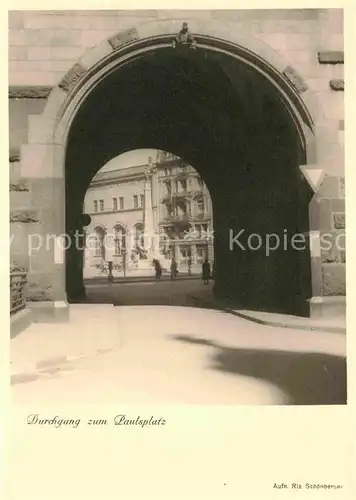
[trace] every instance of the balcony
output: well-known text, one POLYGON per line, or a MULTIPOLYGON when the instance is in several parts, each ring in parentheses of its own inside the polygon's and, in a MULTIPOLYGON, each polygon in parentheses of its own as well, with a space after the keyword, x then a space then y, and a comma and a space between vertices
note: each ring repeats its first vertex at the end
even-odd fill
POLYGON ((195 221, 199 221, 208 220, 212 217, 206 212, 202 213, 199 213, 194 215, 193 220, 195 221))
POLYGON ((203 197, 203 193, 202 189, 196 189, 192 190, 184 189, 185 190, 177 191, 173 191, 170 193, 164 193, 161 198, 161 202, 166 202, 170 201, 174 198, 175 199, 189 199, 189 198, 193 199, 201 197, 203 197))
POLYGON ((167 222, 173 223, 186 222, 184 223, 193 222, 208 221, 210 218, 209 214, 205 213, 198 213, 200 214, 188 215, 190 214, 170 215, 165 215, 161 221, 162 222, 164 222, 169 223, 167 222))
POLYGON ((161 199, 163 203, 167 202, 171 202, 173 198, 176 199, 185 199, 189 197, 194 197, 195 193, 191 191, 186 190, 182 190, 178 192, 164 193, 161 199))
POLYGON ((188 222, 193 219, 192 218, 192 217, 187 214, 183 214, 179 215, 166 215, 163 220, 166 222, 173 222, 171 223, 178 222, 188 222))
POLYGON ((180 190, 182 191, 174 192, 172 196, 175 198, 187 198, 187 197, 192 195, 192 193, 190 191, 186 190, 180 190))
POLYGON ((174 176, 177 180, 180 179, 186 179, 189 177, 191 177, 193 172, 186 167, 181 167, 180 171, 176 172, 174 176))

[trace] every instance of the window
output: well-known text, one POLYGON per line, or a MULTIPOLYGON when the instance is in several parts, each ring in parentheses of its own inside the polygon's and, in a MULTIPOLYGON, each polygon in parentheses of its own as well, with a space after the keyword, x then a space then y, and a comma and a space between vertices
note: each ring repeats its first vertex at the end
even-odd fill
POLYGON ((164 196, 168 196, 167 197, 171 196, 171 181, 164 181, 164 196))
POLYGON ((187 181, 185 179, 181 179, 183 180, 180 180, 180 185, 179 192, 186 191, 187 189, 187 181))
POLYGON ((204 259, 204 249, 201 247, 196 247, 196 257, 197 263, 202 263, 204 259))
POLYGON ((118 207, 117 200, 117 198, 113 198, 113 210, 116 211, 118 207))
POLYGON ((184 246, 180 246, 179 251, 180 249, 180 255, 182 259, 186 259, 188 256, 188 248, 184 246))
POLYGON ((191 253, 189 247, 184 245, 180 245, 179 248, 179 261, 183 264, 189 263, 189 261, 191 257, 191 253))
POLYGON ((115 255, 122 255, 122 252, 125 248, 125 237, 124 230, 121 228, 116 228, 115 246, 115 255))
POLYGON ((197 178, 199 187, 200 188, 204 187, 203 186, 203 180, 199 177, 197 178))
POLYGON ((99 228, 98 227, 95 231, 94 236, 94 253, 95 257, 98 257, 105 258, 105 249, 104 242, 105 234, 103 230, 99 228))
POLYGON ((168 204, 166 205, 164 205, 165 218, 168 218, 173 216, 173 209, 172 205, 168 204))
POLYGON ((98 203, 96 199, 93 203, 94 205, 94 212, 97 212, 98 210, 98 203))
POLYGON ((144 206, 144 195, 141 194, 140 197, 140 201, 142 209, 144 206))
POLYGON ((118 235, 115 239, 115 251, 114 255, 121 255, 121 241, 119 236, 118 235))
POLYGON ((133 197, 133 202, 134 208, 138 208, 138 197, 139 196, 135 195, 133 197))
POLYGON ((99 200, 100 211, 104 211, 104 200, 99 200))
POLYGON ((203 199, 199 199, 197 202, 197 210, 199 214, 203 214, 204 212, 204 201, 203 199))
POLYGON ((191 201, 187 201, 186 210, 188 216, 192 216, 192 206, 191 201))
POLYGON ((119 204, 120 210, 123 210, 124 208, 124 197, 120 197, 119 200, 119 204))
POLYGON ((102 255, 102 243, 99 235, 97 235, 95 241, 95 257, 101 257, 102 255))
POLYGON ((135 228, 135 232, 134 241, 136 247, 141 246, 139 247, 144 247, 144 239, 143 228, 142 224, 136 224, 135 228))

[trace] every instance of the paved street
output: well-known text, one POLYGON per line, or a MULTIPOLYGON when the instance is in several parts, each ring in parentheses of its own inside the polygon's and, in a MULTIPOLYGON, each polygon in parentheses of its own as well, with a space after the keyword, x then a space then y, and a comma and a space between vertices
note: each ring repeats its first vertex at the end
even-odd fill
POLYGON ((89 302, 100 303, 113 303, 116 305, 170 305, 178 306, 191 305, 189 295, 212 289, 212 282, 208 285, 204 285, 200 278, 192 279, 178 279, 174 281, 168 280, 165 276, 165 279, 158 281, 151 280, 138 283, 133 282, 108 284, 101 284, 93 283, 86 286, 87 295, 89 302))
MULTIPOLYGON (((14 402, 21 405, 41 402, 61 404, 78 402, 98 404, 129 403, 246 404, 258 405, 283 404, 301 405, 316 404, 343 404, 346 399, 345 361, 346 343, 345 334, 278 328, 257 324, 220 311, 187 307, 187 282, 149 283, 137 285, 94 286, 88 290, 90 296, 110 294, 121 307, 114 307, 109 304, 74 306, 69 324, 53 325, 33 325, 12 341, 13 381, 14 402), (36 369, 21 369, 22 363, 30 361, 39 363, 36 369), (59 355, 70 354, 70 359, 63 361, 59 355), (145 301, 152 305, 140 305, 145 301)), ((197 291, 205 286, 199 281, 190 281, 189 292, 197 291)))

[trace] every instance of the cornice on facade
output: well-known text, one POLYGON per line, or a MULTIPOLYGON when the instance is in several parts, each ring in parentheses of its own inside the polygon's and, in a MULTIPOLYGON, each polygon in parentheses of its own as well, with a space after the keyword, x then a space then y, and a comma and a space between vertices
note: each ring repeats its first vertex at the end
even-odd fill
POLYGON ((95 212, 93 211, 87 211, 86 213, 91 216, 104 216, 114 214, 120 214, 136 212, 142 212, 142 207, 137 207, 139 208, 130 208, 119 210, 108 210, 95 212))
POLYGON ((46 99, 49 95, 52 90, 52 87, 46 86, 24 86, 9 86, 9 99, 46 99))
MULTIPOLYGON (((140 181, 145 180, 145 175, 144 171, 148 164, 142 164, 144 165, 139 165, 115 169, 110 171, 98 172, 90 184, 89 189, 100 186, 113 184, 124 183, 131 181, 140 181)), ((170 179, 184 175, 199 177, 199 174, 189 165, 178 157, 173 158, 166 161, 159 161, 153 166, 159 171, 163 171, 165 168, 174 166, 189 167, 192 169, 185 172, 174 173, 167 175, 165 175, 164 178, 170 179)), ((159 180, 161 180, 163 176, 159 176, 159 180)), ((158 152, 157 158, 159 158, 159 154, 158 152)))
POLYGON ((139 166, 135 166, 122 169, 116 169, 114 170, 101 172, 99 171, 93 179, 89 187, 89 188, 94 187, 101 185, 115 184, 119 182, 127 182, 133 180, 143 180, 145 177, 144 173, 144 169, 146 165, 141 165, 139 166))

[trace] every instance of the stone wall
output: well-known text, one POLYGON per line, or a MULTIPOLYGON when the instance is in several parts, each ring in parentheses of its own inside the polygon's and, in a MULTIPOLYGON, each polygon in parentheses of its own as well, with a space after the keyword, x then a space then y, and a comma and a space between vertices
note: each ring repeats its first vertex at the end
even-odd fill
POLYGON ((322 259, 322 295, 345 295, 346 291, 345 262, 346 262, 345 247, 345 202, 344 177, 327 177, 324 181, 318 193, 318 201, 320 208, 320 213, 319 226, 322 243, 321 255, 322 259))
MULTIPOLYGON (((339 169, 344 160, 340 140, 341 122, 344 116, 343 85, 343 10, 311 9, 282 10, 267 10, 231 11, 227 10, 187 11, 157 11, 151 10, 119 11, 13 11, 9 13, 9 83, 13 90, 12 96, 16 96, 16 87, 37 87, 37 97, 44 96, 46 88, 50 88, 58 84, 66 73, 87 50, 118 32, 144 23, 171 18, 198 19, 202 34, 206 25, 219 21, 224 23, 227 39, 230 33, 237 31, 259 40, 273 49, 292 68, 301 76, 301 80, 290 70, 289 75, 296 85, 311 89, 314 93, 318 104, 311 110, 314 120, 320 129, 317 140, 323 145, 318 150, 318 163, 327 166, 329 171, 339 169)), ((36 96, 35 89, 32 97, 36 96)))
MULTIPOLYGON (((11 86, 53 86, 59 83, 62 77, 87 50, 120 31, 148 22, 170 18, 187 19, 188 23, 190 18, 199 19, 203 33, 204 24, 223 20, 228 35, 229 29, 247 33, 267 44, 280 54, 298 70, 310 86, 319 94, 323 103, 329 92, 329 79, 343 79, 342 65, 325 66, 320 67, 318 60, 318 51, 343 51, 343 19, 341 10, 299 9, 298 10, 202 11, 62 11, 20 11, 12 11, 9 15, 9 81, 11 86)), ((335 97, 333 104, 328 106, 326 117, 334 117, 341 100, 335 97)))

